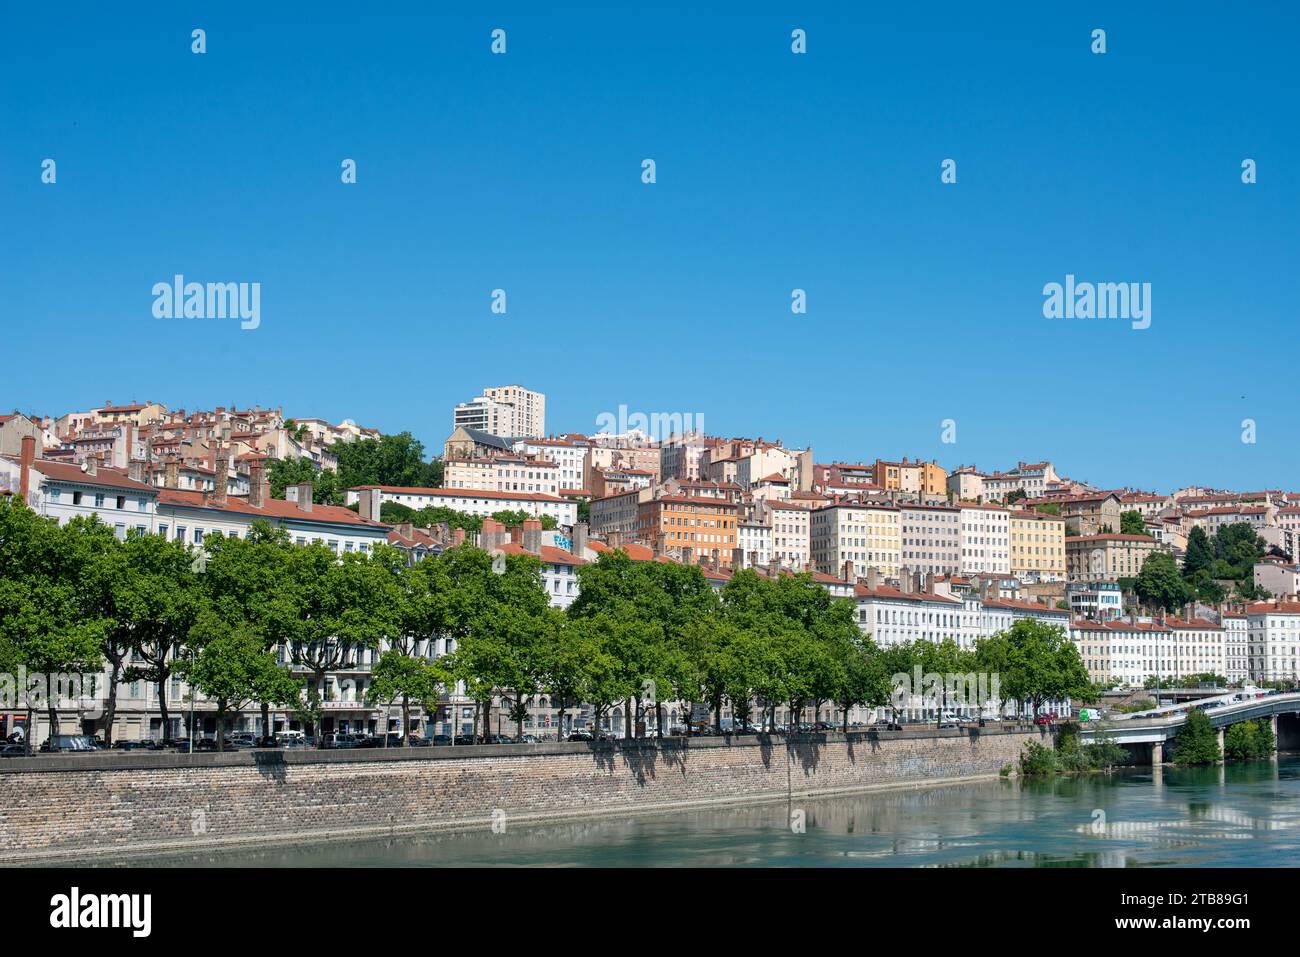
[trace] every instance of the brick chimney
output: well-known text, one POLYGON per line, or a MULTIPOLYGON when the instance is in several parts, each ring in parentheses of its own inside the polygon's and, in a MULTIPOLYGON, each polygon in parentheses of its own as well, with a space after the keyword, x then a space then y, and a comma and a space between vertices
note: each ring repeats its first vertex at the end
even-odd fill
POLYGON ((867 585, 868 589, 873 591, 879 588, 880 582, 880 573, 878 567, 874 566, 869 566, 867 570, 867 585))
POLYGON ((146 463, 142 460, 131 458, 128 464, 128 475, 131 480, 142 483, 146 482, 145 473, 146 463))
POLYGON ((98 459, 96 455, 90 455, 83 462, 84 469, 86 474, 93 477, 97 475, 98 459))
POLYGON ((30 490, 31 478, 31 472, 36 455, 36 439, 32 436, 24 436, 21 441, 20 460, 20 493, 23 504, 27 504, 30 490))
POLYGON ((534 518, 524 521, 522 528, 522 544, 525 550, 531 554, 540 556, 542 545, 541 537, 542 529, 540 520, 534 518))
POLYGON ((170 489, 175 489, 179 488, 179 475, 180 463, 174 455, 167 459, 164 469, 164 487, 170 489))
POLYGON ((313 484, 310 482, 303 482, 297 484, 297 504, 300 511, 309 512, 313 511, 313 484))
POLYGON ((268 491, 263 464, 260 459, 252 459, 250 463, 250 484, 248 498, 248 504, 255 508, 263 508, 268 497, 268 491))
POLYGON ((509 529, 509 541, 514 544, 521 545, 523 544, 523 530, 521 526, 514 526, 509 529))
POLYGON ((464 544, 466 534, 465 529, 457 527, 451 530, 451 540, 453 546, 459 546, 464 544))
POLYGON ((225 506, 227 502, 229 463, 229 451, 223 447, 217 450, 215 461, 214 487, 209 500, 212 504, 219 506, 225 506))
POLYGON ((854 565, 852 560, 846 560, 843 564, 843 578, 845 581, 852 582, 854 581, 854 565))
POLYGON ((505 530, 501 522, 490 518, 484 518, 479 535, 478 546, 484 550, 490 552, 504 544, 506 539, 505 530))

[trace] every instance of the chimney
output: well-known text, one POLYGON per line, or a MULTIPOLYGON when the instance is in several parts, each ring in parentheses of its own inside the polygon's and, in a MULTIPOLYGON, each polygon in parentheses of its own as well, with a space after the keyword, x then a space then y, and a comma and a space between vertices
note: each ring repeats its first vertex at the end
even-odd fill
POLYGON ((514 526, 509 529, 509 541, 514 544, 523 546, 523 530, 521 526, 514 526))
POLYGON ((585 522, 578 522, 573 526, 572 533, 572 540, 573 554, 580 558, 584 558, 589 534, 589 525, 585 522))
POLYGON ((30 489, 30 475, 36 455, 36 439, 32 436, 24 436, 21 441, 20 464, 20 493, 23 504, 27 506, 30 489))
POLYGON ((465 529, 457 527, 459 528, 452 529, 451 537, 453 546, 459 546, 464 544, 465 538, 465 529))
POLYGON ((490 552, 504 544, 505 536, 504 526, 494 519, 484 517, 479 535, 478 546, 484 550, 490 552))
POLYGON ((382 489, 377 486, 373 486, 360 489, 359 513, 362 518, 374 522, 379 522, 382 502, 382 489))
POLYGON ((870 566, 867 570, 867 585, 870 590, 876 590, 879 586, 879 569, 875 566, 870 566))
POLYGON ((522 543, 525 550, 534 555, 540 555, 542 546, 541 535, 542 529, 540 519, 533 518, 525 521, 522 528, 522 543))
POLYGON ((85 459, 83 463, 86 474, 93 477, 97 475, 98 459, 96 455, 90 455, 85 459))
POLYGON ((307 512, 311 512, 313 508, 313 484, 310 482, 303 482, 297 484, 297 504, 300 511, 307 512))
POLYGON ((210 499, 211 504, 224 507, 227 502, 229 467, 229 451, 223 447, 217 450, 215 458, 214 474, 214 486, 210 499))
POLYGON ((622 547, 622 531, 616 529, 608 532, 606 536, 607 543, 610 548, 616 550, 622 547))
POLYGON ((263 508, 268 497, 263 462, 259 459, 251 459, 250 464, 250 483, 248 499, 248 504, 255 508, 263 508))
POLYGON ((164 470, 164 487, 170 489, 175 489, 179 488, 179 472, 180 462, 173 456, 167 459, 164 470))
POLYGON ((843 578, 845 581, 852 582, 854 581, 854 566, 852 560, 846 560, 843 564, 843 578))
POLYGON ((142 460, 132 458, 128 464, 128 475, 131 480, 142 483, 146 482, 145 475, 145 469, 146 463, 142 460))

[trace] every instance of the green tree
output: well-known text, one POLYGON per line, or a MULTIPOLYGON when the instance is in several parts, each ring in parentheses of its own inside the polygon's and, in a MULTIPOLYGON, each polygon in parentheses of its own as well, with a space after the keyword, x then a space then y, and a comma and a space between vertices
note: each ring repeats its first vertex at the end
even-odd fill
POLYGON ((1192 590, 1179 573, 1173 556, 1165 552, 1156 552, 1146 558, 1134 585, 1138 598, 1149 607, 1155 607, 1171 610, 1181 607, 1192 598, 1192 590))
POLYGON ((1128 510, 1121 513, 1121 534, 1148 536, 1145 521, 1140 511, 1136 510, 1128 510))
MULTIPOLYGON (((390 648, 383 653, 372 669, 370 682, 366 692, 367 705, 373 707, 379 704, 388 705, 400 700, 402 709, 402 747, 408 747, 410 739, 410 707, 412 701, 425 702, 433 699, 441 686, 450 683, 450 676, 439 666, 390 648)), ((385 746, 387 742, 387 729, 385 729, 385 746)))
MULTIPOLYGON (((262 701, 283 705, 297 701, 301 692, 301 682, 293 677, 266 648, 262 637, 245 622, 233 628, 209 607, 198 615, 188 638, 192 656, 178 660, 174 669, 189 683, 191 696, 197 691, 213 702, 216 709, 218 750, 224 750, 225 729, 228 717, 253 702, 262 701)), ((197 729, 191 728, 191 735, 197 735, 197 729)))
POLYGON ((1222 759, 1216 733, 1208 716, 1201 709, 1193 709, 1188 712, 1185 722, 1176 735, 1173 743, 1172 756, 1174 763, 1192 765, 1212 763, 1222 759))
POLYGON ((1213 549, 1208 536, 1203 527, 1197 525, 1189 532, 1183 567, 1183 575, 1191 581, 1198 573, 1203 572, 1209 577, 1208 573, 1214 558, 1213 549))

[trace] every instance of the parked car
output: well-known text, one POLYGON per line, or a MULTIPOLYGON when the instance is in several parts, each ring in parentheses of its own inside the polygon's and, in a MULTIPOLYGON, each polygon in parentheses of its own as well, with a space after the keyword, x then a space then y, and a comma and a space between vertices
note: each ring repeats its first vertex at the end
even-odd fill
POLYGON ((241 748, 251 748, 260 747, 259 738, 251 732, 235 732, 230 735, 228 740, 233 744, 241 748))
POLYGON ((433 736, 432 743, 433 746, 448 746, 451 744, 452 740, 451 736, 444 734, 438 734, 433 736))
POLYGON ((129 751, 144 750, 153 750, 152 742, 140 740, 119 740, 112 743, 111 750, 129 751))
POLYGON ((91 752, 101 750, 92 737, 87 735, 54 735, 46 740, 40 747, 41 752, 46 753, 75 752, 91 752))
POLYGON ((358 745, 356 737, 349 733, 327 733, 323 739, 323 748, 328 749, 349 749, 356 748, 358 745))
POLYGON ((430 738, 418 735, 411 735, 408 740, 411 747, 428 747, 433 743, 430 738))
POLYGON ((27 754, 26 745, 19 743, 7 743, 0 747, 0 757, 11 757, 24 756, 27 754))
POLYGON ((571 733, 568 738, 569 741, 593 741, 594 739, 593 735, 589 732, 584 730, 578 730, 571 733))
POLYGON ((475 736, 471 735, 462 734, 455 736, 454 743, 455 746, 473 745, 479 743, 475 736))
POLYGON ((871 726, 869 729, 880 732, 885 731, 902 731, 902 725, 896 722, 880 722, 871 726))

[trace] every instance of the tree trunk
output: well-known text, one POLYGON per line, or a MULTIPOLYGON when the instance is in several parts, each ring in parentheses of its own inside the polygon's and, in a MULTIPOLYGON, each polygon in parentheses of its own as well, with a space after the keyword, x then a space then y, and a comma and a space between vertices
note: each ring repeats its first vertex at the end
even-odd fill
POLYGON ((564 741, 564 719, 566 712, 564 698, 562 701, 557 718, 558 723, 557 728, 557 741, 564 741))
MULTIPOLYGON (((169 735, 169 713, 167 705, 166 688, 165 678, 160 677, 157 683, 162 738, 166 739, 169 735)), ((193 734, 193 729, 191 729, 191 739, 193 734)))
POLYGON ((121 658, 112 659, 112 668, 105 715, 104 738, 106 748, 111 748, 113 741, 113 727, 115 719, 118 680, 121 669, 121 658))
POLYGON ((273 733, 271 726, 269 713, 270 707, 269 702, 261 702, 262 730, 262 737, 271 737, 273 733))
POLYGON ((217 748, 218 752, 224 752, 224 747, 225 711, 228 703, 224 701, 218 701, 217 714, 217 748))
MULTIPOLYGON (((409 697, 404 694, 402 698, 402 713, 403 747, 409 747, 409 697)), ((387 731, 385 728, 385 746, 387 746, 387 731)))
POLYGON ((633 699, 629 698, 625 703, 625 737, 631 738, 633 730, 632 723, 633 699))
POLYGON ((656 729, 656 737, 661 739, 663 736, 662 724, 663 726, 663 712, 662 705, 657 699, 655 703, 656 729))
POLYGON ((48 735, 51 740, 59 733, 59 724, 57 710, 57 701, 54 695, 47 695, 47 706, 50 730, 48 735))

